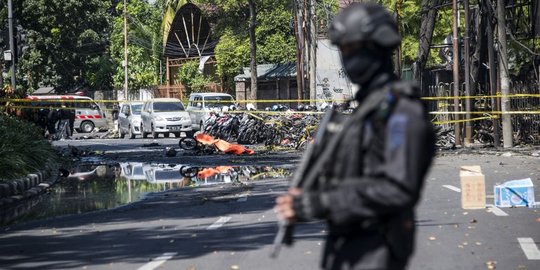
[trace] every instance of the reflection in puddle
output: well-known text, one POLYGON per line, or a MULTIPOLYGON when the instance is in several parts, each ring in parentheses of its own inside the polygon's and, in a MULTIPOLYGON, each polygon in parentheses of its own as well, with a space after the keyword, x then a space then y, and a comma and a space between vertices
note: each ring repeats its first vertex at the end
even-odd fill
POLYGON ((56 216, 81 213, 113 208, 139 200, 149 193, 184 187, 190 187, 270 178, 285 177, 290 176, 292 168, 261 166, 233 166, 203 167, 169 164, 127 162, 114 164, 84 164, 70 170, 70 175, 52 188, 51 192, 23 205, 19 205, 10 211, 5 211, 0 217, 0 225, 12 223, 13 221, 20 222, 56 216))

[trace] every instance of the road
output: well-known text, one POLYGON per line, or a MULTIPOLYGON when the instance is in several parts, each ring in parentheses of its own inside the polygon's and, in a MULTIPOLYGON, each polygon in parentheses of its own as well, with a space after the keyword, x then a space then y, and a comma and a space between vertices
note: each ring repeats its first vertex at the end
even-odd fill
MULTIPOLYGON (((153 194, 145 200, 112 210, 43 220, 1 228, 0 237, 0 269, 135 269, 139 270, 172 269, 317 269, 324 238, 325 225, 319 222, 299 225, 296 229, 296 242, 292 248, 283 248, 278 259, 268 258, 277 226, 272 208, 275 197, 286 190, 288 182, 284 179, 267 179, 247 182, 240 185, 219 185, 176 190, 153 194)), ((536 198, 540 200, 540 159, 526 153, 504 152, 463 152, 457 153, 440 153, 428 177, 417 215, 417 249, 408 269, 464 269, 540 269, 540 208, 489 208, 478 210, 463 210, 460 205, 459 167, 463 165, 481 165, 486 178, 487 203, 493 204, 493 184, 509 180, 530 177, 536 186, 536 198)), ((73 143, 79 147, 84 144, 105 152, 102 158, 127 158, 125 154, 148 149, 142 146, 153 140, 90 140, 73 143)), ((271 164, 298 163, 298 154, 265 153, 259 160, 271 164)), ((159 147, 176 144, 174 139, 158 139, 160 145, 142 154, 146 159, 165 158, 159 147)), ((229 157, 199 157, 191 163, 202 161, 220 163, 232 162, 229 157)), ((242 163, 258 162, 258 158, 242 157, 242 163)), ((180 151, 176 159, 191 159, 180 151)), ((67 145, 67 140, 56 145, 67 145)))

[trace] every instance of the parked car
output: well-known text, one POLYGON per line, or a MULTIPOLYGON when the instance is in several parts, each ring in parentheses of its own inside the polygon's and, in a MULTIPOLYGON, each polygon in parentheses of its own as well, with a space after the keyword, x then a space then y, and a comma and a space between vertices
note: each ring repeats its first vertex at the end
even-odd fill
POLYGON ((120 109, 118 115, 118 130, 120 138, 124 138, 126 133, 130 139, 134 139, 136 136, 141 134, 141 113, 143 102, 128 102, 120 105, 120 109))
POLYGON ((154 138, 158 138, 159 134, 163 134, 165 137, 169 137, 169 133, 173 133, 176 137, 180 137, 181 133, 183 133, 187 136, 192 136, 193 134, 190 117, 180 100, 175 98, 157 98, 144 102, 141 114, 141 132, 144 139, 151 133, 154 138))
POLYGON ((76 117, 74 123, 74 127, 78 132, 85 133, 91 132, 96 126, 99 130, 107 128, 107 123, 104 112, 98 104, 90 97, 74 95, 30 95, 26 98, 32 100, 29 105, 32 106, 46 108, 50 106, 54 108, 59 108, 62 102, 66 103, 68 108, 75 108, 76 117))
POLYGON ((187 110, 190 116, 192 122, 192 126, 193 130, 203 130, 203 126, 206 119, 210 116, 210 112, 214 110, 220 111, 225 107, 228 109, 233 109, 237 107, 233 97, 231 95, 224 93, 191 93, 186 111, 187 110))

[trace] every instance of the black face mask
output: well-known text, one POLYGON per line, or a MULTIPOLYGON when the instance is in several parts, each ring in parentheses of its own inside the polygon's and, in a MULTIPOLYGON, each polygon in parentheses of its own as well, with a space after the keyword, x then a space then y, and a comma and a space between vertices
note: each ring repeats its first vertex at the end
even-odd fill
POLYGON ((346 73, 352 82, 360 85, 364 85, 372 79, 381 66, 381 59, 376 51, 365 48, 351 53, 345 56, 342 56, 343 66, 346 73))

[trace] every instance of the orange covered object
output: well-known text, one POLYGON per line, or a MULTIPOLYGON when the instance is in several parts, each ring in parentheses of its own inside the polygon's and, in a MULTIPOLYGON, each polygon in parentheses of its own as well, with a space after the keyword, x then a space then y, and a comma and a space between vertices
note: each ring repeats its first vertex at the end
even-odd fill
POLYGON ((197 178, 201 178, 202 179, 210 177, 215 175, 219 173, 220 173, 220 171, 214 168, 205 168, 197 173, 197 178))
POLYGON ((213 137, 213 136, 206 134, 202 133, 195 135, 195 139, 199 142, 206 145, 211 145, 213 144, 218 140, 213 137))
POLYGON ((195 135, 195 139, 199 142, 206 145, 215 145, 216 148, 221 151, 228 154, 233 154, 237 155, 244 154, 252 154, 255 152, 254 151, 243 146, 238 144, 233 144, 221 139, 216 139, 212 136, 207 134, 202 133, 195 135))

